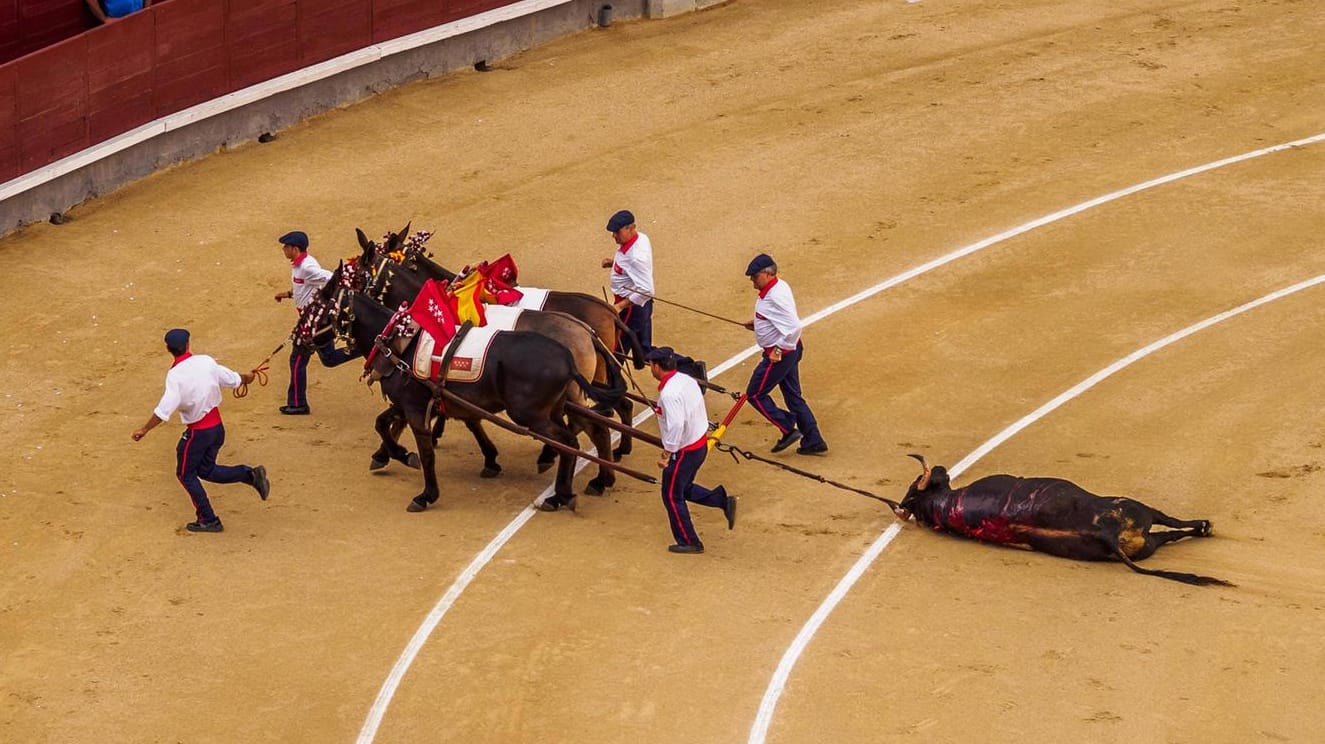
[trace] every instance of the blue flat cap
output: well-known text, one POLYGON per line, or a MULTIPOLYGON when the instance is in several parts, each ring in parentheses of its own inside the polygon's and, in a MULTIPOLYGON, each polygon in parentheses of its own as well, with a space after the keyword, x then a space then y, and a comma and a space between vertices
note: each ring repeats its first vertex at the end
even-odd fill
POLYGON ((283 235, 278 239, 281 244, 297 247, 306 250, 309 244, 308 236, 303 231, 292 231, 283 235))
POLYGON ((635 223, 635 217, 629 210, 622 210, 615 213, 607 223, 606 230, 610 232, 615 232, 625 227, 635 223))
POLYGON ((745 272, 746 276, 752 276, 764 270, 775 266, 775 262, 769 255, 761 253, 752 259, 745 272))
POLYGON ((662 362, 674 358, 675 354, 671 347, 661 346, 663 347, 655 347, 651 349, 645 354, 644 359, 647 362, 662 362))
POLYGON ((178 353, 182 353, 189 343, 190 335, 186 329, 176 328, 167 332, 163 338, 168 350, 178 353))

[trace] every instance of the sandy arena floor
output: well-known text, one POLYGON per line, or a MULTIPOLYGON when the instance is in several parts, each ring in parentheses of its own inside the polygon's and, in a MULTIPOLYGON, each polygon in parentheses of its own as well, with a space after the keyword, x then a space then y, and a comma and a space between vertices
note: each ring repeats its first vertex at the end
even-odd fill
MULTIPOLYGON (((312 417, 283 418, 284 355, 269 386, 224 403, 227 461, 267 464, 274 490, 267 504, 242 485, 208 489, 228 529, 222 536, 184 533, 192 509, 171 473, 176 421, 135 444, 129 437, 155 406, 169 361, 159 339, 173 325, 192 328, 196 349, 239 369, 256 365, 290 330, 293 310, 270 299, 289 282, 275 236, 304 228, 324 265, 355 252, 353 229, 430 228, 434 253, 452 267, 511 251, 529 284, 601 293, 608 214, 630 207, 654 242, 659 295, 735 319, 748 318, 754 298, 742 270, 754 252, 772 252, 806 316, 956 249, 1136 183, 1325 132, 1325 6, 1295 0, 1016 1, 741 0, 666 22, 619 23, 502 61, 493 72, 447 75, 317 118, 278 137, 159 174, 74 210, 69 225, 37 225, 1 241, 4 338, 0 497, 0 742, 345 742, 359 737, 385 679, 428 614, 471 562, 550 482, 534 471, 535 444, 499 433, 505 475, 480 482, 476 446, 459 430, 440 446, 441 508, 419 515, 403 509, 420 485, 413 470, 367 471, 380 398, 356 382, 356 368, 310 368, 312 417)), ((1320 742, 1325 655, 1325 436, 1321 432, 1325 287, 1309 288, 1212 326, 1145 357, 1064 404, 973 463, 957 483, 995 472, 1067 477, 1098 493, 1131 495, 1178 516, 1214 520, 1216 539, 1168 546, 1145 565, 1223 577, 1238 588, 1197 588, 1137 575, 1118 564, 1086 564, 944 538, 907 524, 806 645, 768 727, 769 742, 1320 742)), ((876 502, 757 464, 713 457, 700 476, 743 496, 740 524, 730 533, 713 511, 696 515, 707 554, 674 557, 657 489, 627 480, 605 498, 582 497, 580 513, 535 514, 491 557, 421 647, 375 730, 377 742, 746 742, 778 661, 826 595, 894 518, 876 502)), ((918 470, 908 451, 949 466, 1069 388, 1155 340, 1325 271, 1325 143, 1314 143, 1178 179, 1023 232, 833 313, 805 330, 804 386, 833 450, 824 459, 782 455, 792 464, 898 499, 918 470)), ((660 305, 655 338, 717 365, 753 342, 743 329, 660 305)), ((745 410, 727 440, 763 453, 774 430, 745 410)), ((753 366, 748 359, 714 381, 739 389, 753 366)), ((641 446, 631 464, 651 469, 654 453, 641 446)))

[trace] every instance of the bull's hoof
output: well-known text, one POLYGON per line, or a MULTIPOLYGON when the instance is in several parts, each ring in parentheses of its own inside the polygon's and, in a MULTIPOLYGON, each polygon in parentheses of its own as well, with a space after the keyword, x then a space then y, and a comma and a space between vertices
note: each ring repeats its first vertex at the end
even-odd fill
POLYGON ((1204 537, 1208 537, 1212 535, 1213 527, 1212 523, 1207 520, 1202 520, 1198 532, 1199 536, 1204 537))
POLYGON ((552 467, 554 463, 552 462, 541 462, 541 461, 537 463, 537 473, 544 473, 552 467))
POLYGON ((425 511, 429 507, 429 502, 421 495, 411 500, 407 507, 407 511, 412 513, 425 511))
POLYGON ((495 465, 490 467, 486 466, 480 471, 480 477, 487 479, 498 477, 502 471, 501 467, 495 465))
POLYGON ((369 470, 372 471, 380 470, 388 466, 389 460, 380 460, 374 457, 370 461, 369 470))
POLYGON ((586 495, 597 496, 603 495, 613 484, 601 478, 596 477, 587 484, 584 492, 586 495))

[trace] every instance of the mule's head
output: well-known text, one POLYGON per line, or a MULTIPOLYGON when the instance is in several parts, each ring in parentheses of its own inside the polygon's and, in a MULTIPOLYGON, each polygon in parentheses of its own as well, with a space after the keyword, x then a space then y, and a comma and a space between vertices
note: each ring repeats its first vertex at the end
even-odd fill
POLYGON ((899 518, 906 520, 913 513, 923 506, 928 498, 950 491, 950 479, 945 466, 930 467, 922 455, 916 454, 908 455, 919 461, 922 467, 922 474, 915 479, 909 488, 899 507, 894 510, 899 518))

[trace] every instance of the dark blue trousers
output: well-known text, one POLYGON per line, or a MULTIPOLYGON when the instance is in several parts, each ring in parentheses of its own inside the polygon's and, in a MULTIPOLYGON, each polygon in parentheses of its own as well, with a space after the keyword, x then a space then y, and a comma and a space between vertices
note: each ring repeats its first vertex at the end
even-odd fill
MULTIPOLYGON (((652 343, 652 315, 655 302, 651 299, 641 306, 630 304, 618 314, 622 320, 635 334, 646 352, 653 348, 652 343)), ((624 356, 628 350, 618 347, 617 352, 624 356)))
POLYGON ((760 413, 777 427, 781 435, 785 435, 793 429, 799 429, 802 435, 801 446, 813 446, 824 442, 813 413, 803 397, 799 377, 799 363, 803 354, 803 345, 799 343, 792 353, 784 353, 780 362, 772 363, 766 351, 754 370, 746 390, 749 401, 760 413), (773 402, 770 393, 774 388, 780 389, 788 411, 784 411, 773 402))
POLYGON ((693 483, 698 471, 706 459, 708 450, 706 446, 690 451, 683 451, 672 454, 668 464, 663 470, 661 482, 662 499, 666 509, 675 542, 682 545, 703 545, 694 529, 689 512, 687 502, 723 509, 726 504, 726 492, 720 488, 711 490, 693 483))
POLYGON ((177 476, 193 502, 198 522, 211 522, 218 519, 200 481, 218 483, 252 483, 252 469, 246 465, 229 466, 216 464, 216 457, 225 439, 224 425, 219 424, 205 429, 186 429, 177 446, 177 476))
MULTIPOLYGON (((296 407, 307 405, 307 369, 311 356, 307 347, 295 345, 292 349, 289 360, 290 368, 290 383, 287 390, 287 405, 296 407)), ((333 341, 314 349, 324 367, 332 368, 354 359, 357 355, 350 351, 336 348, 333 341)))

